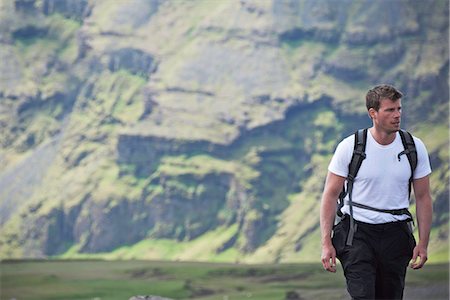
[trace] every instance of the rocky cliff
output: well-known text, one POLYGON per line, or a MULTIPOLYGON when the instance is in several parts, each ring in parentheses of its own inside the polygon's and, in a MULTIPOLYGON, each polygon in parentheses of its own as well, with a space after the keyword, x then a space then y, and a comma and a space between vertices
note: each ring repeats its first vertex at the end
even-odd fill
POLYGON ((435 218, 431 249, 437 259, 444 259, 448 249, 448 80, 448 1, 439 0, 427 1, 314 1, 143 1, 6 0, 0 4, 0 158, 2 166, 0 173, 0 252, 3 257, 84 256, 223 261, 301 261, 315 259, 319 243, 318 206, 327 164, 338 141, 360 127, 371 126, 365 114, 364 95, 369 87, 381 82, 393 83, 404 92, 404 126, 426 142, 434 170, 432 177, 435 218))

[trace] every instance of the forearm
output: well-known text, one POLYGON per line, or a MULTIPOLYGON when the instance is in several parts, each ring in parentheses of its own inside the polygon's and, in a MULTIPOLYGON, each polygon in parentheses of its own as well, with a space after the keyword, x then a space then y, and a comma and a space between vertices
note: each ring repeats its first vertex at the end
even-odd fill
POLYGON ((332 228, 333 228, 336 211, 337 198, 342 189, 345 178, 341 177, 330 172, 328 172, 327 178, 321 202, 320 211, 321 241, 322 239, 322 253, 321 258, 324 269, 330 272, 336 272, 336 252, 332 244, 331 237, 332 228))
POLYGON ((432 221, 432 201, 431 196, 428 194, 416 199, 416 211, 418 227, 419 236, 419 240, 418 244, 426 248, 428 247, 430 233, 432 221))
POLYGON ((336 199, 332 199, 327 195, 324 194, 322 199, 321 206, 320 215, 321 235, 321 239, 322 245, 331 244, 331 234, 334 223, 335 216, 336 212, 336 199))
POLYGON ((320 211, 320 217, 321 233, 322 245, 328 246, 331 245, 331 234, 334 222, 336 211, 337 200, 340 193, 342 189, 345 178, 341 177, 329 172, 327 178, 325 185, 324 191, 322 197, 320 211))
POLYGON ((418 227, 419 237, 419 241, 413 252, 411 267, 414 269, 419 269, 423 267, 428 258, 427 251, 428 246, 431 227, 432 219, 432 200, 429 185, 429 176, 424 177, 419 179, 414 180, 414 191, 416 198, 416 212, 418 227), (419 261, 417 261, 417 257, 421 257, 419 261))
POLYGON ((322 250, 321 259, 324 269, 335 274, 336 270, 336 252, 331 239, 331 234, 334 222, 335 213, 336 205, 336 200, 330 197, 329 193, 324 192, 321 203, 320 216, 322 250))

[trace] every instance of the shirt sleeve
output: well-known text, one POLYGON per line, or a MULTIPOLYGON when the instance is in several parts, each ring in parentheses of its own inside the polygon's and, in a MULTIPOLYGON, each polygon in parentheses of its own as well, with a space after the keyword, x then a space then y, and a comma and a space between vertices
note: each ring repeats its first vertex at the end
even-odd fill
POLYGON ((415 147, 416 145, 417 156, 417 160, 418 160, 416 168, 414 174, 413 178, 415 179, 419 179, 424 177, 428 175, 432 172, 429 158, 427 150, 423 142, 418 138, 414 137, 415 147))
POLYGON ((353 151, 354 135, 352 135, 339 143, 334 154, 328 167, 328 171, 339 176, 343 177, 347 177, 348 173, 348 166, 350 162, 353 151))

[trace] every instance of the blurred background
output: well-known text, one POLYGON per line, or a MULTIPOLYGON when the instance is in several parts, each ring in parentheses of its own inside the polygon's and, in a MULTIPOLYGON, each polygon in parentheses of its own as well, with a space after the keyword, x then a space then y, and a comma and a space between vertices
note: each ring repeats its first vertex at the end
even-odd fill
POLYGON ((429 151, 433 172, 431 176, 434 216, 429 252, 430 262, 448 262, 449 239, 449 2, 445 0, 396 0, 390 1, 314 0, 200 0, 196 1, 128 0, 1 0, 0 9, 0 258, 92 258, 261 263, 276 262, 320 262, 319 204, 328 164, 337 142, 357 129, 372 126, 365 109, 365 91, 379 83, 393 84, 403 92, 403 127, 424 141, 429 151))

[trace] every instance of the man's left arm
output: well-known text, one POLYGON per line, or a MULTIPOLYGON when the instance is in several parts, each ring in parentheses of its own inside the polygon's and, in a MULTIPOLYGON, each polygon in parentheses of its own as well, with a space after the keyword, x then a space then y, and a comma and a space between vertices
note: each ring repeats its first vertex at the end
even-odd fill
POLYGON ((419 269, 423 267, 428 258, 427 251, 428 246, 431 227, 433 210, 432 205, 432 200, 430 191, 429 176, 425 176, 425 177, 417 179, 413 181, 414 192, 416 201, 416 212, 418 227, 419 237, 419 241, 414 249, 413 254, 412 261, 410 266, 414 269, 419 269), (418 260, 416 259, 421 258, 418 260))

